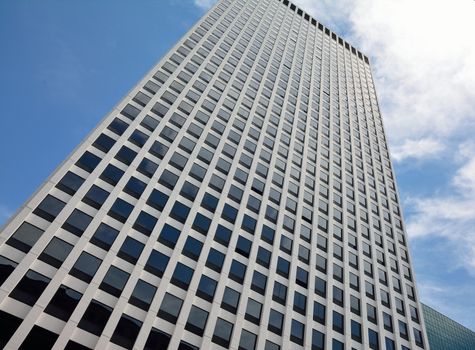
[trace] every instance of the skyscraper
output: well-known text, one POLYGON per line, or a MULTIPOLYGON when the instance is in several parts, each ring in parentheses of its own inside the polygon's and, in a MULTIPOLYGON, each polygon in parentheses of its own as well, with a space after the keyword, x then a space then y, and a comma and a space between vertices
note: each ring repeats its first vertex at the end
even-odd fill
POLYGON ((92 132, 12 218, 0 234, 0 345, 10 349, 103 349, 107 348, 188 349, 419 349, 428 347, 407 245, 392 167, 367 57, 290 2, 274 0, 221 0, 195 25, 92 132))

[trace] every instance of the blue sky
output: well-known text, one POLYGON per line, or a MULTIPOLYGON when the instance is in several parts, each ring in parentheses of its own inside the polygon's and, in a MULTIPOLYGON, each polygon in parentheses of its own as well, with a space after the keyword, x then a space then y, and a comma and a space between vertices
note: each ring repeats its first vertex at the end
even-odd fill
MULTIPOLYGON (((374 76, 396 172, 419 290, 423 301, 472 329, 475 329, 475 127, 475 45, 471 34, 475 32, 475 3, 470 0, 453 2, 438 0, 401 1, 381 0, 295 0, 297 4, 353 43, 371 58, 374 76)), ((0 177, 0 225, 10 217, 96 124, 190 27, 213 1, 209 0, 75 1, 22 1, 6 0, 0 2, 0 40, 2 47, 0 58, 0 99, 1 113, 0 162, 2 169, 0 177)))

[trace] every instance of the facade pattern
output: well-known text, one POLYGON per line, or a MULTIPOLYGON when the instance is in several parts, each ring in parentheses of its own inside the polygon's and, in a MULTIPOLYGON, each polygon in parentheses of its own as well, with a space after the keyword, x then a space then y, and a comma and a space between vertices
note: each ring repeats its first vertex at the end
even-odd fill
POLYGON ((428 306, 424 304, 421 304, 425 320, 425 324, 428 340, 431 350, 470 350, 475 349, 475 332, 467 328, 444 315, 428 306))
POLYGON ((428 345, 403 226, 397 191, 368 58, 292 3, 276 0, 221 0, 206 14, 89 135, 4 227, 0 237, 0 347, 30 349, 266 349, 428 349, 428 345))

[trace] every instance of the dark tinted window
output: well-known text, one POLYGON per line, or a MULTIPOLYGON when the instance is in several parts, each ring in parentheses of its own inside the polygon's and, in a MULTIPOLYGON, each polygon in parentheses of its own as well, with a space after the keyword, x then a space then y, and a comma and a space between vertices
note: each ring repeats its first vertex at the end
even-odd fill
POLYGON ((143 323, 125 314, 123 314, 119 321, 111 338, 111 342, 119 345, 127 349, 132 349, 143 323))
POLYGON ((94 170, 101 160, 102 159, 88 151, 86 151, 79 159, 76 163, 77 166, 90 173, 94 170))
POLYGON ((122 146, 122 147, 117 153, 115 157, 117 159, 127 165, 130 165, 136 156, 137 154, 138 153, 134 151, 126 146, 122 146))
POLYGON ((218 283, 214 280, 205 275, 202 275, 202 276, 199 283, 198 288, 196 295, 210 302, 213 300, 217 284, 218 283))
POLYGON ((152 233, 153 229, 154 228, 157 221, 157 218, 147 213, 148 212, 141 211, 138 217, 133 226, 133 228, 147 236, 148 236, 152 233))
POLYGON ((185 290, 187 290, 189 286, 194 270, 185 265, 181 263, 177 263, 177 265, 171 279, 171 283, 172 283, 185 290))
POLYGON ((63 228, 77 236, 81 236, 88 226, 92 220, 92 217, 75 208, 71 214, 65 222, 62 227, 63 228))
POLYGON ((32 225, 28 222, 24 222, 7 241, 6 243, 11 246, 16 248, 26 253, 28 253, 32 246, 34 245, 44 232, 44 231, 37 227, 32 225))
POLYGON ((126 221, 132 211, 134 207, 129 203, 125 201, 120 198, 118 198, 112 206, 108 214, 109 215, 114 218, 123 223, 126 221))
POLYGON ((88 284, 92 279, 102 261, 98 258, 86 252, 82 252, 78 259, 72 268, 70 274, 82 280, 88 284))
POLYGON ((168 264, 169 258, 168 256, 159 252, 153 249, 146 264, 144 269, 149 272, 159 277, 162 277, 165 270, 168 264))
POLYGON ((109 163, 99 178, 110 184, 114 186, 118 183, 122 176, 123 176, 124 172, 115 166, 109 163))
POLYGON ((101 188, 95 185, 93 185, 89 191, 86 194, 82 200, 84 202, 97 209, 101 209, 100 208, 103 204, 109 195, 109 192, 108 192, 101 188))
POLYGON ((64 285, 61 285, 53 297, 48 305, 45 309, 45 312, 62 320, 67 321, 75 309, 81 298, 82 294, 64 285))
POLYGON ((131 177, 131 178, 128 182, 124 188, 124 192, 125 192, 136 198, 139 198, 143 192, 146 186, 147 185, 143 182, 134 177, 131 177))
POLYGON ((165 224, 159 236, 158 241, 163 244, 173 249, 174 248, 180 234, 180 231, 174 228, 170 225, 169 224, 165 224))
POLYGON ((16 267, 18 264, 15 262, 2 256, 0 256, 0 284, 1 286, 10 275, 16 267))
POLYGON ((223 299, 221 305, 222 308, 235 314, 237 312, 237 308, 239 303, 240 295, 240 293, 231 288, 227 287, 226 287, 223 295, 223 299))
POLYGON ((135 264, 137 261, 144 247, 144 244, 130 237, 127 237, 121 247, 117 255, 127 261, 133 264, 135 264))
POLYGON ((103 290, 116 297, 118 297, 121 295, 122 291, 126 284, 130 275, 130 274, 112 265, 109 269, 104 278, 99 288, 103 290))
POLYGON ((81 319, 78 325, 78 327, 89 332, 98 336, 100 336, 112 312, 112 308, 101 303, 95 300, 92 300, 81 319))
POLYGON ((154 189, 150 195, 147 201, 147 204, 156 209, 160 211, 162 211, 168 200, 169 196, 158 190, 154 189))
POLYGON ((243 264, 235 260, 233 260, 231 266, 229 274, 229 277, 239 283, 243 283, 246 270, 246 265, 243 264))
POLYGON ((102 223, 99 226, 91 239, 91 243, 92 243, 106 250, 109 250, 116 238, 119 232, 119 231, 106 224, 102 223))
POLYGON ((57 268, 59 268, 62 264, 69 254, 73 247, 72 245, 54 236, 42 253, 40 254, 39 259, 57 268))
POLYGON ((48 194, 45 198, 38 206, 33 212, 35 214, 43 218, 48 221, 52 222, 62 210, 66 203, 48 194))
POLYGON ((165 293, 163 300, 158 313, 158 316, 174 324, 176 323, 179 314, 183 303, 183 300, 169 293, 165 293))
POLYGON ((35 325, 30 331, 21 345, 19 349, 26 350, 47 349, 51 349, 58 338, 58 334, 45 329, 39 326, 35 325))
POLYGON ((20 280, 9 296, 24 303, 28 305, 33 306, 46 288, 50 281, 48 277, 42 275, 32 270, 28 270, 24 277, 20 280))
POLYGON ((146 311, 148 311, 149 308, 156 291, 156 287, 140 279, 139 279, 130 298, 129 303, 130 303, 146 311))
POLYGON ((83 178, 76 174, 70 171, 68 171, 56 186, 58 188, 66 193, 71 194, 69 195, 74 195, 83 183, 85 181, 83 178))
POLYGON ((193 305, 191 308, 186 325, 185 324, 185 329, 199 336, 202 336, 205 328, 208 316, 208 312, 204 310, 193 305))

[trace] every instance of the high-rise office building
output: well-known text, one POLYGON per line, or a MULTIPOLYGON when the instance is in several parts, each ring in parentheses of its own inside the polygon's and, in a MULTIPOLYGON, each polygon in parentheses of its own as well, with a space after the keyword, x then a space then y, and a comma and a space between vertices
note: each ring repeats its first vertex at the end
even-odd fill
POLYGON ((368 58, 292 3, 276 0, 221 0, 198 22, 87 137, 5 226, 0 236, 0 345, 10 349, 202 349, 313 349, 428 349, 405 235, 398 196, 368 58))
POLYGON ((430 307, 422 303, 422 311, 425 319, 425 323, 428 340, 431 350, 471 350, 475 349, 475 332, 467 328, 430 307))

